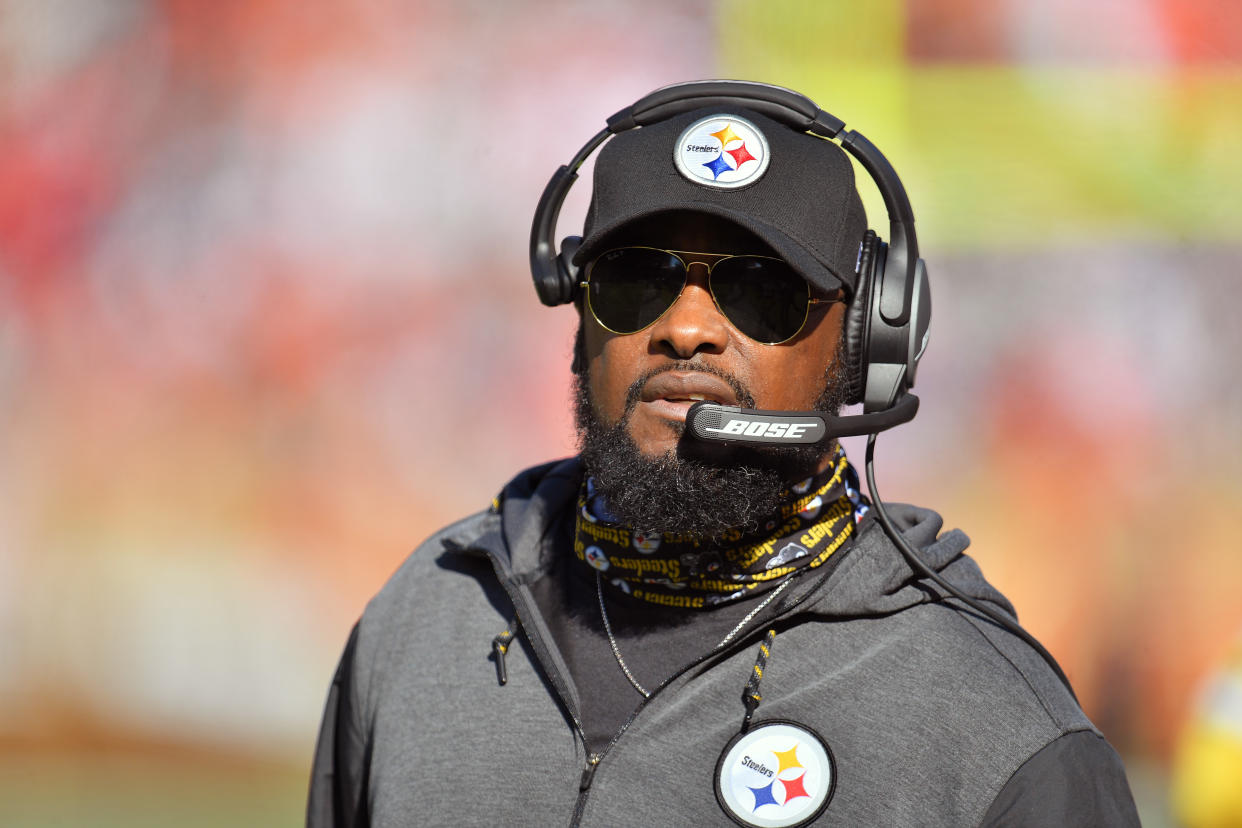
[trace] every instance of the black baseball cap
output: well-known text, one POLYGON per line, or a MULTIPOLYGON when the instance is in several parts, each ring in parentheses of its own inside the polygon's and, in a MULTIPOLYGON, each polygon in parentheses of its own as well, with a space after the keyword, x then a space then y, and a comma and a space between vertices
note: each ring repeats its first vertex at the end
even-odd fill
POLYGON ((584 227, 583 242, 572 258, 580 266, 610 249, 620 232, 633 221, 679 212, 698 212, 727 220, 755 234, 813 285, 829 292, 843 286, 851 295, 856 287, 859 255, 867 224, 850 161, 843 150, 830 140, 799 132, 754 111, 738 107, 699 109, 647 126, 620 132, 602 147, 595 164, 593 192, 584 227))

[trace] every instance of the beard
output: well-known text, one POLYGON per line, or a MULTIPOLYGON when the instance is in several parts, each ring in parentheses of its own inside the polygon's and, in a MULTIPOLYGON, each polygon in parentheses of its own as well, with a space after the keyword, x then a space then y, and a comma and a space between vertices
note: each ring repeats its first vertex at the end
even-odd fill
MULTIPOLYGON (((685 434, 685 423, 669 423, 681 435, 675 450, 656 457, 644 456, 628 433, 629 420, 639 401, 643 385, 655 374, 670 370, 690 370, 713 374, 731 385, 741 407, 755 408, 754 398, 735 377, 710 366, 691 361, 678 361, 639 377, 628 389, 625 409, 618 422, 610 426, 600 421, 589 393, 589 369, 574 374, 575 417, 582 461, 613 517, 622 524, 647 531, 673 533, 711 539, 731 530, 755 532, 777 513, 787 487, 816 473, 825 457, 835 450, 836 441, 826 445, 772 446, 729 446, 701 441, 685 434)), ((843 347, 839 351, 823 377, 823 387, 814 404, 815 410, 836 416, 843 404, 843 347)))

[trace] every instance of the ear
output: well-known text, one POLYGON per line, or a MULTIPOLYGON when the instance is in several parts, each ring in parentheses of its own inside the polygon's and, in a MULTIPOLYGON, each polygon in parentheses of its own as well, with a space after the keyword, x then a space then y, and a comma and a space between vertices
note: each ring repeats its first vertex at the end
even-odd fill
POLYGON ((575 375, 580 375, 585 373, 587 363, 585 351, 584 324, 581 303, 576 304, 579 315, 579 323, 575 335, 573 347, 573 355, 571 365, 571 373, 575 375))

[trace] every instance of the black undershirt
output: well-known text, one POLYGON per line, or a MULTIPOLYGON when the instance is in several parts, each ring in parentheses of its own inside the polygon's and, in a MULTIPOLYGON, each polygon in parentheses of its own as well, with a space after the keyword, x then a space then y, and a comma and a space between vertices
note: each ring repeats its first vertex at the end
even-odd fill
MULTIPOLYGON (((544 577, 530 584, 535 601, 570 672, 579 697, 579 716, 590 753, 603 752, 644 699, 618 666, 602 622, 594 570, 577 559, 572 551, 573 513, 555 531, 553 565, 544 577)), ((744 617, 770 595, 768 591, 711 609, 688 609, 663 607, 629 597, 604 580, 603 593, 609 620, 620 653, 633 676, 649 692, 654 692, 660 684, 713 649, 744 617)), ((816 571, 821 575, 838 564, 852 544, 850 540, 816 571)), ((745 711, 740 699, 750 673, 748 669, 737 676, 739 723, 745 711)), ((750 632, 781 603, 779 599, 768 606, 739 635, 750 632)))

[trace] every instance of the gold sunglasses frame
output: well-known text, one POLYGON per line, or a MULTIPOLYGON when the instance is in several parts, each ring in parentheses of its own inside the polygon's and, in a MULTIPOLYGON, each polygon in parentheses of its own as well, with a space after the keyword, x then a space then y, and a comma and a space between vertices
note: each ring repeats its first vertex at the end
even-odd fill
POLYGON ((577 285, 584 290, 586 304, 597 324, 611 333, 624 336, 640 333, 658 323, 676 304, 689 281, 691 265, 698 264, 707 267, 707 288, 718 313, 740 334, 750 340, 765 345, 780 345, 795 339, 805 328, 813 306, 822 304, 829 305, 845 301, 845 293, 840 289, 835 297, 821 298, 813 296, 811 284, 802 279, 807 291, 807 303, 802 320, 795 332, 785 339, 770 342, 753 338, 740 330, 721 306, 711 285, 711 276, 715 267, 725 260, 737 258, 753 258, 788 263, 778 257, 755 254, 729 254, 707 253, 668 249, 639 245, 628 245, 623 247, 609 249, 595 257, 586 267, 586 278, 577 285), (628 332, 618 331, 608 326, 600 319, 591 302, 591 294, 589 289, 590 277, 596 263, 605 256, 618 251, 631 250, 647 250, 670 254, 681 262, 684 270, 683 284, 671 303, 651 322, 636 330, 628 332))

